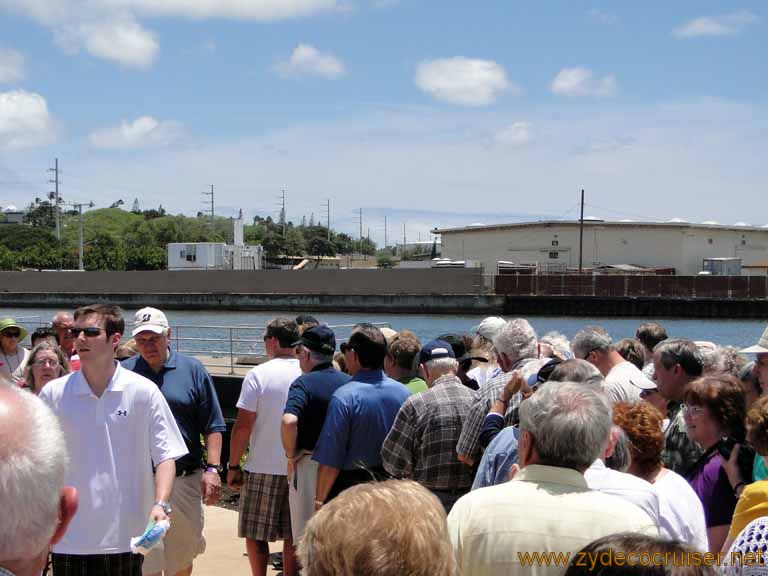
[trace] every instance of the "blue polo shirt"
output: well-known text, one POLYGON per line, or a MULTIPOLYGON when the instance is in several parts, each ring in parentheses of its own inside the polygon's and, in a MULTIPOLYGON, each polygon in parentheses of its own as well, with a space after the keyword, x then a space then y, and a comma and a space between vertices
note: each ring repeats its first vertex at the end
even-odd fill
POLYGON ((316 365, 310 372, 302 375, 292 383, 289 390, 284 413, 295 415, 298 419, 298 425, 296 450, 302 450, 313 451, 325 420, 329 403, 334 392, 340 387, 346 384, 351 380, 351 376, 334 369, 330 363, 316 365))
POLYGON ((410 396, 410 391, 402 384, 386 376, 382 370, 362 370, 354 375, 353 380, 337 389, 331 398, 324 424, 312 458, 320 464, 343 470, 357 470, 361 465, 374 468, 382 466, 381 448, 388 433, 402 404, 410 396))
POLYGON ((226 427, 212 379, 200 361, 169 350, 169 356, 159 373, 153 371, 140 355, 124 360, 122 366, 149 379, 157 385, 170 407, 187 447, 189 454, 177 460, 176 465, 177 471, 201 468, 203 452, 200 436, 216 432, 226 432, 226 427))

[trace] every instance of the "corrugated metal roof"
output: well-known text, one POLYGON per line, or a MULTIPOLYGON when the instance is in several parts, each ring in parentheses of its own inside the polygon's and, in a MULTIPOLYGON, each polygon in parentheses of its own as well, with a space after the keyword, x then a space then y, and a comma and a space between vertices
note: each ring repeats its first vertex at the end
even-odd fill
MULTIPOLYGON (((711 230, 729 230, 742 232, 747 231, 768 233, 766 228, 754 226, 745 226, 714 224, 703 224, 679 222, 629 222, 594 220, 584 219, 585 228, 600 226, 600 227, 651 228, 704 229, 711 230)), ((436 234, 444 234, 481 231, 535 227, 553 227, 562 226, 579 227, 579 220, 544 220, 540 221, 494 224, 488 225, 435 229, 431 231, 436 234)))

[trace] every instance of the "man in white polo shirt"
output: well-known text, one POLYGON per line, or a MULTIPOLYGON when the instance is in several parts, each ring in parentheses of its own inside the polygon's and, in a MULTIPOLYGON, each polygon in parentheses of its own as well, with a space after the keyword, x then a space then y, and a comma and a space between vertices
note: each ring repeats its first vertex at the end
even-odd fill
POLYGON ((82 575, 140 576, 143 557, 130 553, 130 538, 142 534, 148 523, 168 519, 172 511, 168 504, 175 475, 175 459, 187 454, 187 449, 172 414, 157 386, 147 379, 121 367, 113 356, 125 327, 120 308, 108 305, 93 305, 77 309, 72 332, 82 364, 81 370, 50 382, 40 395, 60 419, 72 463, 65 482, 79 492, 79 509, 67 533, 53 549, 53 565, 56 576, 82 575))

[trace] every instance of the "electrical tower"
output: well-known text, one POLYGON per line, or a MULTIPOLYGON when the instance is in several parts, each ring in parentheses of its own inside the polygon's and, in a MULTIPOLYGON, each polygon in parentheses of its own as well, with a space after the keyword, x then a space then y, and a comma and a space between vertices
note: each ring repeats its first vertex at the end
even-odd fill
POLYGON ((326 218, 327 232, 327 236, 329 242, 331 239, 330 215, 330 199, 327 199, 326 204, 323 206, 326 218))
POLYGON ((281 205, 279 219, 279 223, 282 227, 282 234, 285 238, 286 230, 286 219, 285 196, 285 189, 281 189, 281 195, 280 199, 281 201, 281 205))
POLYGON ((134 213, 139 213, 141 212, 140 207, 139 200, 136 196, 133 203, 132 210, 130 210, 134 213))

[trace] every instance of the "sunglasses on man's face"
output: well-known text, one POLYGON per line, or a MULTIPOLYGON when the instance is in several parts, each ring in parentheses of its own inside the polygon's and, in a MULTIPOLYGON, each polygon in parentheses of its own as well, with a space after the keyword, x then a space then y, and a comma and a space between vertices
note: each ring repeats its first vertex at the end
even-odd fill
POLYGON ((21 333, 19 332, 21 331, 13 330, 2 331, 2 335, 9 338, 20 338, 21 333))
POLYGON ((83 328, 71 328, 70 332, 73 338, 78 338, 82 332, 86 337, 91 338, 99 336, 104 329, 97 327, 87 327, 83 328))

